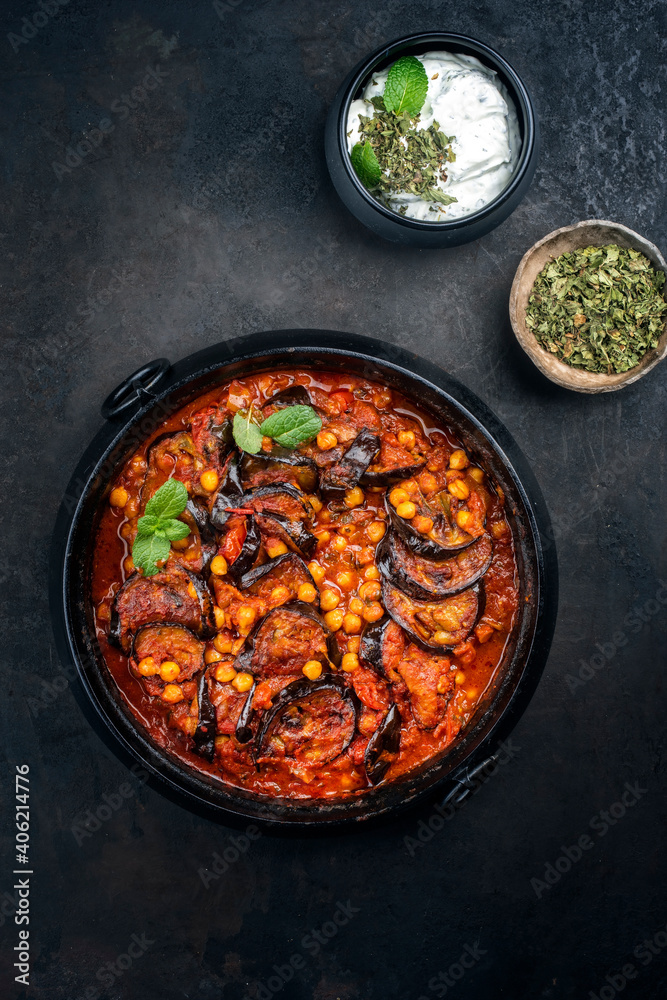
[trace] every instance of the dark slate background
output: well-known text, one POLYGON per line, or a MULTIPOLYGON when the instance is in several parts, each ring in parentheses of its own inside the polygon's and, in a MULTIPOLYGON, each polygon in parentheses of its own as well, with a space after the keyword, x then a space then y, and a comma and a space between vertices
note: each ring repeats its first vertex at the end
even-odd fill
POLYGON ((664 437, 666 365, 621 392, 594 397, 569 393, 548 383, 519 353, 509 328, 507 302, 513 273, 525 249, 553 228, 591 217, 619 220, 665 248, 665 5, 647 0, 611 0, 604 4, 518 0, 466 4, 265 0, 175 2, 72 0, 61 8, 18 0, 2 3, 3 141, 2 210, 3 524, 0 575, 4 592, 2 718, 8 762, 3 788, 0 956, 5 996, 60 1000, 135 998, 342 1000, 415 1000, 440 996, 523 999, 664 997, 667 983, 664 721, 665 616, 664 437), (532 464, 554 520, 561 575, 559 622, 544 679, 513 737, 520 750, 430 841, 407 848, 434 813, 430 805, 377 829, 310 839, 265 833, 207 887, 200 876, 244 829, 198 817, 128 770, 87 723, 54 651, 46 589, 49 538, 62 494, 83 447, 101 425, 100 401, 128 372, 156 356, 178 357, 238 334, 292 327, 352 330, 411 347, 467 384, 503 419, 532 464), (410 251, 382 242, 365 231, 340 204, 327 175, 321 142, 327 108, 343 76, 366 52, 400 34, 432 28, 470 33, 499 50, 522 75, 537 105, 544 143, 538 173, 527 198, 508 221, 480 242, 450 251, 410 251), (32 985, 18 988, 14 977, 12 775, 23 761, 32 768, 32 985), (106 117, 115 128, 69 173, 52 166, 106 117), (594 845, 548 889, 530 885, 585 833, 594 845), (108 795, 123 802, 92 836, 76 838, 77 824, 108 795), (627 783, 638 784, 639 800, 607 829, 594 817, 620 800, 627 783), (122 110, 122 100, 152 67, 162 81, 145 103, 122 110), (583 662, 591 680, 572 691, 567 683, 583 662), (317 948, 311 931, 335 926, 342 925, 317 948), (300 970, 285 984, 292 954, 300 970))

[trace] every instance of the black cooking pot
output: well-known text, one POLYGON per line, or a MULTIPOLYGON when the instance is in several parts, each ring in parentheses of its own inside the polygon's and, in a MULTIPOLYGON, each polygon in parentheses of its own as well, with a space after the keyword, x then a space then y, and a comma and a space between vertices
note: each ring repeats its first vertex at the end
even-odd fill
POLYGON ((483 43, 471 37, 445 32, 427 32, 400 38, 379 48, 360 62, 350 73, 341 86, 332 103, 325 127, 325 149, 328 168, 335 188, 347 208, 366 226, 380 236, 393 242, 417 248, 441 248, 457 246, 479 239, 500 224, 513 212, 525 195, 534 175, 539 155, 539 135, 538 122, 529 93, 516 71, 501 55, 483 43), (508 185, 495 199, 478 211, 458 219, 440 223, 430 223, 402 216, 378 202, 361 183, 352 166, 347 144, 348 116, 351 102, 362 96, 372 72, 379 72, 402 56, 423 54, 428 51, 443 51, 475 58, 494 71, 505 86, 516 108, 522 142, 521 152, 513 175, 508 185))
POLYGON ((276 823, 317 826, 381 816, 406 807, 435 789, 458 801, 475 787, 475 775, 492 767, 499 741, 507 735, 531 697, 546 660, 554 626, 557 595, 557 572, 553 546, 541 543, 552 538, 547 510, 531 471, 505 428, 472 393, 436 366, 392 345, 348 334, 304 330, 265 333, 222 343, 199 352, 171 366, 164 358, 140 368, 108 397, 101 409, 108 422, 90 444, 73 475, 57 519, 51 561, 51 602, 57 645, 64 662, 75 662, 84 691, 119 745, 191 802, 215 811, 276 823), (321 368, 355 374, 390 384, 457 430, 468 449, 504 490, 521 582, 520 617, 508 643, 502 666, 470 723, 446 752, 393 783, 382 784, 344 799, 309 801, 271 799, 228 785, 190 767, 155 744, 126 707, 107 668, 95 636, 90 587, 92 549, 98 523, 116 471, 169 414, 221 382, 279 367, 321 368))

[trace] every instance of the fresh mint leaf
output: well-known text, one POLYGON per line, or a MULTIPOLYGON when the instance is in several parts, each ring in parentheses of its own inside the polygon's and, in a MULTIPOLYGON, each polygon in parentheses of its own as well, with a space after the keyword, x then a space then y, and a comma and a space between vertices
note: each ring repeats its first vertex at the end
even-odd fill
POLYGON ((351 161, 354 169, 362 184, 368 189, 374 188, 379 182, 381 175, 381 169, 378 160, 369 141, 355 144, 351 152, 351 161))
POLYGON ((239 448, 245 452, 252 454, 256 454, 261 450, 262 438, 262 433, 259 426, 252 418, 252 409, 247 412, 238 411, 235 415, 233 422, 233 436, 235 441, 239 448))
MULTIPOLYGON (((171 478, 164 483, 148 501, 145 508, 144 516, 155 516, 159 518, 175 518, 184 511, 188 501, 188 494, 185 485, 178 480, 171 478)), ((144 518, 140 518, 140 523, 144 518)))
POLYGON ((425 100, 428 88, 428 78, 424 67, 420 60, 413 56, 406 56, 401 58, 391 66, 387 79, 383 96, 386 109, 398 115, 406 111, 413 118, 421 112, 425 100))
POLYGON ((176 541, 186 538, 190 532, 190 528, 182 521, 174 519, 165 519, 160 521, 159 528, 170 541, 176 541))
POLYGON ((260 435, 265 435, 270 437, 283 447, 292 448, 309 441, 316 437, 322 426, 321 419, 312 407, 305 405, 293 405, 276 412, 266 419, 259 428, 260 435))
POLYGON ((155 515, 145 515, 138 519, 137 528, 137 533, 141 535, 148 535, 153 534, 159 525, 160 519, 155 515))
POLYGON ((132 558, 135 566, 143 571, 144 576, 149 577, 159 572, 157 563, 166 561, 169 555, 171 546, 168 538, 159 536, 155 533, 149 534, 137 534, 132 549, 132 558))

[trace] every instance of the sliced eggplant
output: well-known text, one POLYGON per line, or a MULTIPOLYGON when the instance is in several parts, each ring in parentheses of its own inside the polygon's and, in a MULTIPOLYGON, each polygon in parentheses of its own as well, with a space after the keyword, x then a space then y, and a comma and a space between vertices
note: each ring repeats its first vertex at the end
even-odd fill
POLYGON ((262 718, 256 740, 255 761, 291 759, 303 765, 316 767, 325 765, 339 757, 349 746, 355 734, 359 710, 359 702, 354 692, 341 676, 330 674, 315 681, 297 680, 288 685, 277 695, 272 706, 262 718))
POLYGON ((215 708, 210 698, 206 674, 202 672, 198 685, 197 697, 198 705, 198 718, 197 727, 193 736, 194 752, 211 762, 215 754, 216 716, 215 708))
POLYGON ((409 596, 419 600, 427 600, 455 594, 475 584, 486 572, 492 560, 493 544, 489 535, 485 534, 457 554, 441 561, 431 560, 414 553, 397 532, 391 531, 385 535, 376 552, 376 565, 385 579, 409 596))
POLYGON ((262 540, 260 530, 255 518, 249 515, 246 519, 246 535, 241 550, 235 560, 228 564, 228 574, 231 580, 237 585, 241 579, 255 564, 259 556, 262 540))
POLYGON ((268 597, 273 589, 279 585, 287 586, 295 598, 300 584, 309 583, 314 586, 318 594, 316 601, 313 605, 315 609, 319 608, 319 593, 314 580, 302 558, 295 553, 288 552, 260 566, 256 567, 243 575, 237 585, 240 590, 247 591, 254 596, 268 597))
POLYGON ((189 680, 204 668, 204 644, 186 627, 170 623, 156 623, 141 627, 134 637, 131 650, 131 658, 137 664, 146 657, 152 657, 158 666, 165 661, 174 661, 180 666, 179 682, 189 680))
POLYGON ((476 623, 480 607, 479 590, 480 584, 440 600, 420 601, 410 597, 384 579, 382 587, 382 600, 387 611, 397 624, 423 649, 439 651, 456 646, 465 641, 476 623))
POLYGON ((402 630, 388 614, 374 623, 367 623, 361 634, 359 652, 359 657, 379 675, 388 680, 392 680, 405 647, 405 640, 402 630))
POLYGON ((210 638, 216 632, 211 593, 201 579, 183 568, 161 571, 148 578, 136 572, 125 582, 115 596, 111 608, 109 641, 120 648, 127 655, 131 647, 132 637, 141 626, 156 622, 168 622, 188 628, 200 639, 210 638))
POLYGON ((401 729, 401 717, 396 705, 392 705, 379 726, 368 742, 364 757, 364 765, 368 779, 372 785, 379 784, 384 778, 390 766, 400 749, 401 729))
POLYGON ((253 731, 251 726, 253 711, 252 707, 256 685, 254 681, 252 686, 249 690, 237 722, 234 735, 237 741, 242 744, 247 744, 253 739, 253 731))
POLYGON ((239 508, 243 492, 239 458, 238 453, 234 450, 226 460, 221 480, 212 502, 210 514, 210 520, 214 527, 220 529, 224 527, 229 517, 228 508, 239 508))
POLYGON ((363 428, 343 454, 341 459, 320 474, 320 489, 325 497, 335 499, 342 498, 347 490, 357 485, 361 477, 371 463, 380 448, 380 440, 377 434, 367 428, 363 428))
POLYGON ((294 551, 306 556, 310 555, 318 540, 308 529, 306 525, 310 525, 311 514, 299 489, 288 483, 260 487, 245 494, 242 499, 243 508, 255 510, 258 525, 262 534, 278 538, 294 551))
POLYGON ((361 477, 359 481, 361 486, 369 486, 378 487, 396 484, 418 474, 423 468, 425 463, 425 459, 418 463, 409 466, 397 467, 383 467, 376 463, 372 464, 361 477))
POLYGON ((297 451, 275 446, 270 453, 261 453, 254 455, 244 453, 241 465, 241 473, 244 486, 249 489, 275 483, 293 483, 305 492, 309 493, 314 491, 317 485, 317 466, 311 458, 297 451))
POLYGON ((421 495, 410 494, 418 514, 430 518, 433 522, 433 528, 427 533, 418 532, 408 519, 400 517, 386 495, 385 504, 392 527, 401 536, 412 551, 426 558, 439 560, 446 559, 451 554, 462 550, 473 543, 475 539, 471 535, 459 528, 441 504, 437 507, 427 503, 421 495))
POLYGON ((302 385, 292 385, 278 392, 265 403, 264 407, 272 406, 279 408, 295 405, 312 405, 311 397, 306 388, 302 385))
POLYGON ((336 638, 319 614, 307 603, 295 601, 273 608, 255 625, 234 665, 237 671, 249 672, 258 677, 298 674, 307 661, 313 659, 318 660, 329 670, 329 660, 337 666, 342 659, 336 638))
POLYGON ((142 512, 147 502, 164 483, 177 471, 177 478, 187 484, 193 485, 194 475, 194 461, 197 453, 193 439, 188 431, 180 431, 176 433, 167 433, 156 438, 148 449, 147 458, 147 468, 140 496, 140 506, 142 512), (181 467, 177 468, 180 459, 181 467), (186 467, 182 467, 185 459, 186 467))
POLYGON ((454 692, 454 673, 451 669, 451 662, 448 657, 434 654, 420 648, 415 644, 411 644, 399 665, 398 670, 406 685, 409 697, 412 714, 419 727, 428 730, 435 728, 443 719, 449 702, 454 692))
POLYGON ((317 544, 317 537, 308 531, 300 521, 292 521, 278 514, 269 515, 257 514, 254 519, 263 538, 277 538, 286 544, 289 549, 308 558, 317 544))
POLYGON ((202 546, 215 544, 217 540, 215 530, 210 520, 210 516, 205 502, 202 498, 196 497, 189 498, 186 506, 186 510, 191 516, 199 532, 202 546))

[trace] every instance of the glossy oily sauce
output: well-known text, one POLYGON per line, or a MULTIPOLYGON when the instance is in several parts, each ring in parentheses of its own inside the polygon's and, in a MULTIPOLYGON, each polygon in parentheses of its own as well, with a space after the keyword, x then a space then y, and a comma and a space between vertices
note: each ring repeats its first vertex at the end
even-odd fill
POLYGON ((282 370, 230 381, 187 405, 163 422, 128 461, 112 485, 96 536, 92 581, 97 637, 110 673, 131 713, 159 746, 189 766, 256 793, 303 799, 348 796, 396 778, 444 751, 466 725, 500 665, 518 610, 518 577, 502 493, 453 433, 396 391, 378 383, 327 371, 282 370), (179 518, 190 530, 187 537, 172 541, 168 556, 149 577, 133 566, 132 547, 147 503, 170 477, 186 485, 189 503, 179 518), (241 451, 231 430, 235 413, 253 411, 261 420, 291 406, 309 406, 322 421, 317 437, 288 448, 264 436, 257 455, 241 451))

